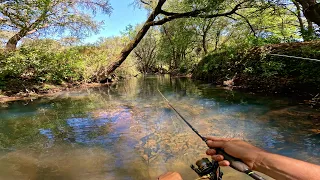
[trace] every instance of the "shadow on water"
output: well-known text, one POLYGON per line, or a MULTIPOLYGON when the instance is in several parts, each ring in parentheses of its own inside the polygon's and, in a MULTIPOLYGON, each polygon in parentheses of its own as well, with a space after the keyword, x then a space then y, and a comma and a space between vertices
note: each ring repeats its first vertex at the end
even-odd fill
MULTIPOLYGON (((205 145, 167 106, 157 91, 158 87, 178 110, 204 135, 212 135, 226 137, 235 137, 247 140, 269 151, 319 164, 320 160, 320 113, 305 107, 293 106, 291 99, 281 98, 264 97, 216 88, 210 85, 184 78, 171 78, 167 76, 149 76, 129 80, 107 87, 93 88, 75 92, 64 93, 54 98, 45 98, 29 102, 16 101, 0 108, 0 179, 97 179, 154 179, 161 174, 168 171, 179 171, 186 180, 196 178, 195 173, 189 168, 190 164, 205 156, 205 145)), ((225 179, 249 179, 249 178, 225 167, 225 179)))

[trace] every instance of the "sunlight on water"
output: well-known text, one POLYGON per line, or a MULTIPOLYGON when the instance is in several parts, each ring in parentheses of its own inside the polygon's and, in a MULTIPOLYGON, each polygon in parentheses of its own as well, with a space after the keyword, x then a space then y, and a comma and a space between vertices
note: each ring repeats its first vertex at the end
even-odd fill
MULTIPOLYGON (((291 106, 290 100, 277 98, 262 97, 215 88, 210 85, 192 81, 188 79, 176 79, 162 76, 132 79, 107 87, 95 88, 61 94, 55 98, 45 98, 29 102, 13 102, 1 107, 0 128, 0 179, 28 179, 32 180, 45 179, 138 179, 155 179, 160 175, 168 171, 179 171, 185 180, 197 179, 196 175, 188 166, 205 156, 206 146, 177 116, 166 104, 156 90, 157 86, 179 111, 204 135, 211 135, 244 139, 269 151, 315 163, 320 164, 320 113, 312 110, 307 107, 291 106)), ((224 179, 251 179, 229 168, 223 168, 224 174, 224 179)))

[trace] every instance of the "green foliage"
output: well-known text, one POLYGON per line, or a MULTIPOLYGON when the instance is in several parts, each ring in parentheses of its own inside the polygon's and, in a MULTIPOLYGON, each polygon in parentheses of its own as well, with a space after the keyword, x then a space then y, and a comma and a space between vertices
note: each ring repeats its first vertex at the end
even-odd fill
POLYGON ((235 72, 234 71, 234 70, 240 62, 234 57, 238 57, 237 50, 238 49, 228 49, 227 51, 223 51, 218 53, 211 53, 204 57, 200 62, 196 68, 193 74, 194 78, 212 81, 216 83, 220 84, 225 80, 233 76, 235 72))
POLYGON ((309 29, 303 28, 304 29, 300 30, 300 33, 304 40, 307 41, 315 40, 319 39, 319 35, 317 35, 314 29, 309 29))
MULTIPOLYGON (((234 14, 227 17, 216 17, 211 19, 193 18, 178 19, 165 24, 158 29, 160 36, 157 49, 156 64, 160 64, 166 66, 170 71, 191 72, 194 67, 207 52, 229 52, 222 59, 227 60, 236 56, 238 51, 244 51, 253 47, 286 42, 295 42, 300 41, 302 37, 298 34, 301 24, 296 13, 297 8, 289 3, 280 5, 276 2, 272 1, 248 1, 234 14)), ((229 11, 236 6, 237 2, 226 0, 221 0, 213 2, 208 0, 186 0, 182 1, 176 0, 167 0, 163 8, 165 11, 181 13, 200 9, 205 11, 202 15, 224 13, 229 11)), ((264 64, 266 70, 264 74, 270 77, 274 72, 272 69, 278 70, 282 65, 275 63, 268 63, 264 64)), ((145 1, 150 4, 149 9, 154 7, 154 1, 145 1)), ((255 69, 247 68, 246 71, 250 72, 255 69)), ((306 23, 302 21, 302 27, 306 23)))
MULTIPOLYGON (((112 37, 102 39, 97 43, 96 47, 98 48, 94 50, 95 54, 94 56, 91 52, 86 54, 90 57, 87 58, 90 59, 91 64, 88 64, 88 69, 91 75, 92 74, 96 74, 102 71, 105 71, 105 68, 116 59, 126 44, 130 41, 130 37, 126 36, 112 37)), ((138 72, 136 68, 137 66, 135 59, 133 58, 133 54, 132 54, 127 57, 127 60, 114 72, 120 76, 129 76, 138 74, 138 72)))
MULTIPOLYGON (((274 1, 247 1, 234 13, 227 16, 207 19, 187 17, 168 22, 162 26, 152 28, 121 67, 117 68, 116 73, 120 75, 137 74, 136 66, 142 72, 154 72, 153 69, 165 69, 175 73, 189 73, 193 71, 197 63, 199 63, 195 73, 198 77, 208 77, 219 82, 234 76, 234 72, 258 79, 263 77, 267 81, 275 77, 286 76, 293 72, 286 72, 289 66, 297 72, 301 69, 281 59, 272 58, 266 55, 272 50, 264 49, 266 45, 314 39, 314 31, 311 23, 305 28, 305 19, 301 17, 299 8, 289 4, 280 5, 274 1), (304 29, 309 29, 307 33, 304 29), (209 56, 204 56, 209 52, 209 56)), ((111 64, 129 41, 134 39, 138 29, 142 29, 140 24, 134 28, 130 24, 120 37, 102 39, 94 45, 88 46, 74 46, 80 40, 76 36, 83 36, 100 28, 101 22, 94 22, 92 18, 99 9, 104 13, 110 13, 111 8, 108 1, 96 0, 83 0, 75 1, 57 0, 53 1, 43 0, 30 1, 9 1, 0 5, 0 21, 2 29, 0 36, 1 40, 8 38, 8 34, 18 32, 17 37, 31 36, 36 32, 41 33, 45 31, 51 35, 72 28, 71 37, 65 38, 62 44, 52 40, 31 41, 25 44, 17 51, 0 54, 0 86, 4 86, 11 79, 15 79, 40 83, 86 82, 99 81, 106 73, 106 67, 111 64)), ((158 16, 158 20, 166 17, 170 20, 170 14, 199 10, 204 11, 200 16, 220 14, 228 12, 235 7, 238 2, 227 0, 212 1, 208 0, 167 0, 163 7, 164 12, 158 16)), ((140 7, 150 10, 154 9, 159 1, 146 0, 146 1, 133 1, 140 7)), ((12 44, 16 45, 20 39, 18 38, 12 44)), ((300 54, 294 50, 291 55, 300 54)), ((300 55, 312 56, 311 53, 300 55)))
POLYGON ((279 74, 279 72, 283 71, 285 67, 285 64, 281 62, 271 61, 266 61, 261 63, 261 69, 265 72, 263 72, 262 76, 264 76, 268 78, 279 74))
MULTIPOLYGON (((150 29, 142 40, 139 44, 134 50, 133 53, 137 63, 137 67, 140 72, 145 73, 155 72, 158 64, 159 65, 156 58, 158 52, 157 50, 159 35, 160 34, 157 30, 152 28, 153 29, 150 29)), ((137 26, 136 31, 141 27, 137 26)))
POLYGON ((38 41, 34 41, 28 44, 23 45, 19 50, 14 52, 10 52, 4 55, 5 57, 1 61, 1 69, 0 76, 2 79, 11 78, 31 79, 37 82, 45 82, 60 83, 63 81, 72 82, 77 81, 82 79, 82 72, 84 71, 84 67, 83 60, 79 53, 73 48, 67 49, 63 48, 60 44, 52 40, 42 40, 38 41))
POLYGON ((196 63, 197 59, 197 55, 195 52, 198 45, 196 42, 196 35, 194 29, 189 21, 181 20, 176 20, 175 22, 171 22, 167 24, 161 29, 161 33, 158 52, 157 56, 157 60, 163 64, 166 64, 170 70, 178 70, 182 73, 189 72, 196 63))
POLYGON ((247 37, 247 41, 246 42, 248 47, 263 46, 269 44, 276 44, 281 43, 281 39, 279 37, 271 36, 263 38, 261 37, 256 37, 251 35, 247 37))
POLYGON ((302 57, 306 57, 320 59, 319 42, 315 41, 316 42, 302 43, 286 43, 252 48, 246 51, 242 49, 232 49, 215 53, 212 53, 203 58, 197 67, 193 75, 194 78, 207 80, 221 84, 225 81, 231 79, 237 72, 236 85, 259 91, 289 92, 293 90, 304 92, 317 92, 320 88, 320 73, 319 75, 320 68, 316 62, 304 60, 296 60, 296 59, 267 55, 270 54, 281 54, 302 57))
MULTIPOLYGON (((31 41, 30 42, 22 45, 17 51, 5 52, 0 53, 0 88, 13 82, 11 81, 32 82, 35 84, 42 83, 47 83, 60 84, 64 82, 72 83, 84 81, 85 82, 89 82, 97 80, 97 74, 100 69, 107 66, 114 57, 121 49, 123 45, 123 41, 121 44, 116 43, 112 46, 108 47, 104 47, 102 43, 100 46, 64 46, 56 41, 48 39, 41 40, 31 41)), ((131 61, 128 61, 124 66, 118 70, 118 74, 123 75, 133 74, 136 73, 134 67, 128 69, 128 64, 131 65, 131 61)), ((118 41, 116 39, 110 39, 109 45, 113 42, 118 41)))
POLYGON ((70 34, 73 36, 82 37, 86 36, 92 32, 97 32, 102 24, 104 22, 99 22, 93 19, 97 12, 99 12, 106 14, 110 14, 112 8, 110 6, 109 2, 104 0, 79 0, 75 1, 61 0, 22 0, 18 1, 9 1, 4 3, 0 3, 0 24, 1 30, 9 31, 17 34, 16 38, 10 39, 16 41, 14 42, 7 41, 15 46, 20 39, 27 36, 32 36, 37 32, 41 32, 41 34, 50 33, 50 36, 56 36, 70 34))

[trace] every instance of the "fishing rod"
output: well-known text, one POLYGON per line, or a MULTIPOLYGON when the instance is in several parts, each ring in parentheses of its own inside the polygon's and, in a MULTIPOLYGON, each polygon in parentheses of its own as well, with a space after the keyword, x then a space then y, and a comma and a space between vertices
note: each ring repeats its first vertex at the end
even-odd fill
MULTIPOLYGON (((234 157, 226 153, 223 149, 218 148, 214 149, 216 150, 217 154, 223 155, 225 160, 229 161, 230 163, 230 167, 242 173, 244 173, 256 180, 265 180, 265 179, 254 172, 240 159, 234 157)), ((167 103, 171 109, 175 111, 178 115, 192 130, 195 133, 206 143, 207 143, 208 139, 204 137, 187 121, 171 104, 167 98, 163 95, 159 89, 157 89, 160 94, 167 103)), ((197 162, 197 164, 200 168, 201 163, 205 163, 206 160, 201 159, 203 160, 201 162, 201 160, 197 162)), ((193 169, 200 175, 193 167, 192 165, 192 169, 193 169)))

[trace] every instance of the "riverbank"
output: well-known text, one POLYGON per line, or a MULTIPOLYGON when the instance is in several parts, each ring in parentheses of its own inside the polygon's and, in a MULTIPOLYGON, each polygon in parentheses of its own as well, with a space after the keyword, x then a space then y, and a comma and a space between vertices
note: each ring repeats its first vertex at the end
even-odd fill
POLYGON ((27 85, 24 84, 19 87, 12 88, 12 86, 10 90, 0 90, 0 104, 12 101, 25 100, 33 100, 41 97, 45 97, 54 96, 59 93, 64 92, 79 90, 89 88, 110 85, 110 83, 103 84, 99 83, 63 83, 65 84, 57 85, 52 84, 30 85, 31 84, 27 85), (24 86, 23 91, 21 87, 21 86, 24 86))
POLYGON ((275 44, 252 48, 248 50, 238 49, 229 49, 224 51, 212 53, 203 58, 196 68, 193 73, 193 78, 213 83, 217 85, 231 87, 242 90, 244 89, 253 92, 290 95, 310 99, 315 97, 320 91, 320 64, 319 62, 300 59, 296 59, 271 55, 272 54, 287 55, 307 58, 320 59, 320 41, 313 41, 311 42, 302 42, 275 44))

